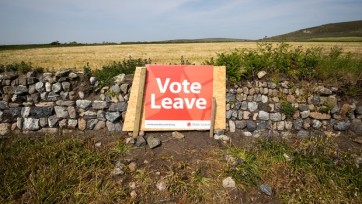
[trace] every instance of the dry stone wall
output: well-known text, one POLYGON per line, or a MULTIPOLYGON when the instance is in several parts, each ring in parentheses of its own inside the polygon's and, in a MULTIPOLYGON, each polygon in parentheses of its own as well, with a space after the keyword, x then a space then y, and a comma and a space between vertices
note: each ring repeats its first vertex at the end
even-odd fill
MULTIPOLYGON (((29 72, 25 74, 13 72, 0 73, 0 135, 6 135, 15 132, 30 132, 37 131, 53 133, 61 131, 78 130, 96 130, 121 131, 128 104, 129 93, 132 82, 132 76, 119 75, 115 77, 113 86, 100 88, 97 79, 93 77, 86 77, 83 73, 67 70, 54 73, 41 73, 29 72)), ((244 135, 258 137, 264 135, 272 135, 287 136, 291 134, 296 134, 301 137, 306 137, 310 135, 318 135, 329 134, 333 131, 342 131, 351 130, 357 134, 362 135, 362 106, 358 100, 345 100, 339 97, 341 90, 335 87, 328 87, 321 84, 303 83, 295 84, 287 80, 277 81, 269 81, 263 78, 266 73, 262 73, 257 80, 243 82, 239 85, 234 85, 227 89, 226 98, 227 107, 226 114, 227 132, 239 132, 244 135)), ((220 130, 215 132, 222 136, 224 130, 220 130)))
POLYGON ((0 75, 0 92, 1 96, 0 107, 0 134, 4 135, 8 134, 12 131, 38 131, 54 133, 60 130, 95 130, 106 129, 110 131, 121 131, 123 122, 125 115, 131 82, 123 73, 115 78, 115 84, 110 87, 99 88, 97 79, 93 77, 87 77, 80 73, 78 73, 68 70, 52 73, 44 73, 40 74, 33 72, 29 72, 26 74, 20 74, 16 72, 8 72, 0 75))

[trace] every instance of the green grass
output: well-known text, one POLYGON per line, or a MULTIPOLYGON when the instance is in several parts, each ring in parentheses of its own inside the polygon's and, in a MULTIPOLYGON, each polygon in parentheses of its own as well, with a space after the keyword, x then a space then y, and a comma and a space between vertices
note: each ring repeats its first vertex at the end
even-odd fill
POLYGON ((293 144, 289 144, 284 141, 276 140, 271 138, 260 140, 258 144, 251 149, 247 149, 236 147, 230 147, 224 154, 230 154, 239 161, 236 165, 231 165, 224 171, 225 175, 231 175, 241 185, 247 188, 256 187, 264 183, 268 183, 283 203, 362 203, 362 174, 361 167, 357 168, 355 164, 355 159, 356 155, 338 150, 335 143, 327 138, 319 137, 312 137, 308 139, 299 141, 293 144))
POLYGON ((126 197, 126 190, 122 186, 118 186, 112 181, 111 172, 115 160, 122 156, 125 152, 124 148, 119 146, 109 150, 103 149, 96 149, 90 140, 77 138, 68 138, 58 139, 49 136, 41 139, 21 138, 17 138, 0 141, 1 180, 0 191, 0 203, 19 203, 23 202, 38 203, 70 203, 113 202, 126 197))
POLYGON ((274 193, 273 197, 280 199, 283 203, 362 203, 362 170, 355 165, 356 158, 362 156, 360 152, 343 151, 338 148, 336 143, 329 139, 321 137, 312 137, 308 139, 294 141, 293 143, 278 139, 271 138, 258 140, 252 147, 248 148, 229 146, 218 148, 205 154, 192 152, 184 153, 187 160, 176 159, 177 155, 171 154, 167 156, 149 158, 148 163, 138 166, 136 171, 132 172, 128 170, 126 161, 134 150, 120 141, 96 147, 92 138, 88 137, 76 137, 67 136, 60 138, 49 136, 40 138, 16 137, 0 140, 0 203, 151 203, 162 200, 186 203, 222 203, 229 199, 228 190, 222 188, 222 179, 230 175, 237 181, 237 191, 248 193, 258 191, 259 185, 266 183, 272 187, 274 193), (112 171, 120 160, 124 165, 124 175, 118 176, 113 176, 112 171), (132 189, 128 185, 135 181, 137 197, 132 199, 130 195, 132 189), (165 191, 159 191, 155 185, 162 180, 166 183, 165 191), (235 159, 233 164, 229 163, 223 159, 226 154, 231 156, 235 159))

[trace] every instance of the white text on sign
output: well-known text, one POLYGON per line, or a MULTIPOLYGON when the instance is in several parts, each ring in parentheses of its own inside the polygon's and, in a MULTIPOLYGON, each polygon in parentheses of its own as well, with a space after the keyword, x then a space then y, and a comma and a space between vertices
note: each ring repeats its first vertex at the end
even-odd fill
MULTIPOLYGON (((151 95, 151 109, 162 109, 160 108, 168 109, 184 109, 185 106, 188 109, 192 109, 194 106, 199 109, 206 109, 207 102, 205 98, 179 98, 177 97, 173 99, 169 98, 163 98, 160 104, 156 104, 156 96, 153 92, 151 95)), ((200 83, 194 82, 191 83, 185 79, 182 83, 178 82, 174 82, 170 83, 170 78, 166 78, 163 84, 161 78, 156 78, 157 85, 160 93, 166 93, 167 89, 172 93, 181 93, 181 91, 186 94, 194 93, 195 94, 199 94, 202 87, 200 83)))

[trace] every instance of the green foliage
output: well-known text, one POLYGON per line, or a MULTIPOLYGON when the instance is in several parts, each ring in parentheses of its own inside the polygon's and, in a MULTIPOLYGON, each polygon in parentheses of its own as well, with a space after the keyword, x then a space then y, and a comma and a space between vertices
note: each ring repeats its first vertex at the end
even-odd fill
POLYGON ((87 63, 83 68, 83 72, 84 76, 89 77, 93 76, 92 75, 92 71, 90 65, 89 67, 89 63, 87 63))
POLYGON ((120 145, 114 148, 114 152, 106 149, 96 148, 91 140, 85 139, 45 137, 41 139, 27 138, 14 138, 0 141, 0 158, 1 170, 0 179, 1 183, 0 188, 0 203, 21 203, 25 202, 32 203, 96 203, 107 202, 105 203, 118 202, 125 197, 124 188, 113 185, 110 173, 114 165, 111 157, 115 155, 121 156, 127 150, 121 150, 120 145))
POLYGON ((315 47, 306 49, 302 49, 302 47, 293 48, 288 43, 280 43, 274 47, 272 43, 258 43, 257 49, 235 49, 228 53, 218 53, 216 59, 212 58, 203 63, 218 66, 226 66, 228 79, 233 82, 238 82, 242 76, 249 77, 247 78, 255 77, 257 72, 264 70, 271 74, 278 74, 283 73, 295 79, 313 80, 314 79, 326 79, 342 77, 348 74, 352 76, 352 80, 355 80, 362 75, 362 69, 359 68, 362 66, 362 59, 354 56, 351 54, 343 55, 343 49, 338 47, 333 47, 328 54, 324 54, 323 50, 319 47, 315 47))
POLYGON ((288 118, 292 118, 294 113, 295 113, 296 109, 296 108, 292 106, 292 104, 285 101, 281 102, 280 108, 280 112, 284 114, 286 114, 284 115, 288 118))
POLYGON ((101 86, 103 86, 110 85, 113 81, 113 77, 114 77, 122 73, 127 74, 133 74, 136 68, 137 67, 141 67, 146 65, 147 64, 151 64, 151 59, 143 59, 139 58, 134 60, 131 56, 127 59, 123 59, 122 61, 117 62, 115 61, 108 65, 104 66, 103 67, 102 69, 93 71, 93 75, 99 80, 101 86))
POLYGON ((188 61, 188 60, 183 57, 185 56, 181 56, 180 59, 180 64, 183 65, 191 65, 192 63, 188 61))
POLYGON ((231 176, 241 185, 248 187, 255 187, 265 183, 271 185, 276 196, 280 198, 282 203, 286 202, 295 203, 312 203, 316 201, 323 203, 360 203, 362 190, 362 171, 356 166, 355 161, 356 156, 351 156, 351 154, 339 150, 336 143, 329 139, 321 137, 311 137, 307 139, 295 141, 291 144, 275 138, 263 138, 255 145, 249 149, 234 147, 229 147, 225 153, 232 156, 238 162, 234 165, 229 165, 225 172, 226 176, 231 176))
POLYGON ((205 61, 204 64, 209 65, 222 66, 226 66, 227 79, 232 82, 239 82, 242 75, 241 71, 242 65, 242 59, 239 50, 235 50, 230 53, 218 53, 217 56, 216 60, 213 58, 210 59, 205 61))
POLYGON ((3 72, 7 71, 8 72, 15 71, 23 73, 26 73, 32 71, 38 73, 43 73, 44 71, 44 69, 40 67, 33 67, 31 63, 25 62, 23 61, 19 63, 16 63, 5 65, 0 64, 0 73, 3 72))

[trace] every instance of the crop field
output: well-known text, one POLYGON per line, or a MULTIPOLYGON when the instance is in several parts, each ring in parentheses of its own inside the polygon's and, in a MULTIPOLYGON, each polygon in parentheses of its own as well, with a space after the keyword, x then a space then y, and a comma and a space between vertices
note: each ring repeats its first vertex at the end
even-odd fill
MULTIPOLYGON (((66 47, 40 48, 17 50, 0 50, 0 64, 7 64, 18 63, 22 61, 31 63, 35 67, 42 67, 51 70, 56 70, 68 68, 73 68, 81 70, 88 62, 91 69, 98 69, 114 61, 120 61, 130 56, 133 58, 150 58, 153 63, 165 64, 174 63, 180 63, 181 55, 186 60, 192 63, 201 64, 206 60, 217 55, 217 53, 226 52, 236 48, 240 49, 245 48, 257 48, 257 42, 225 42, 223 43, 197 43, 163 44, 144 44, 122 45, 117 45, 66 47)), ((293 42, 289 44, 296 48, 300 46, 304 49, 312 47, 320 47, 327 52, 331 48, 337 46, 343 49, 343 52, 350 52, 362 56, 362 42, 293 42)))

